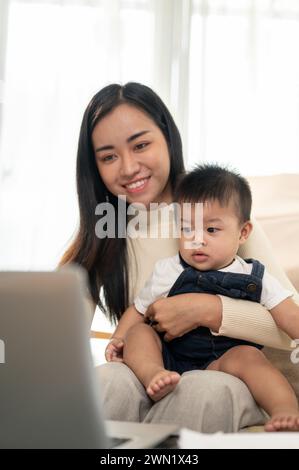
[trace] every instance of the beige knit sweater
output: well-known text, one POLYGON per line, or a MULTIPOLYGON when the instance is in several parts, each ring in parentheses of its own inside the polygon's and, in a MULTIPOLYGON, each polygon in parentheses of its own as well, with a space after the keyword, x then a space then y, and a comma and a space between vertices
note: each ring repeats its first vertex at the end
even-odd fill
MULTIPOLYGON (((249 340, 275 348, 282 349, 290 349, 291 341, 287 335, 278 329, 269 312, 259 304, 250 301, 238 300, 220 295, 223 307, 223 318, 219 334, 231 337, 249 340)), ((139 232, 138 238, 128 238, 128 249, 130 280, 130 304, 150 276, 156 261, 162 258, 172 256, 178 252, 178 239, 173 237, 172 231, 173 223, 169 221, 170 234, 169 238, 145 238, 145 232, 139 232)), ((257 221, 253 220, 254 228, 252 233, 247 241, 241 248, 238 254, 244 258, 254 258, 262 262, 270 273, 276 277, 284 286, 294 292, 294 299, 299 305, 299 297, 294 288, 275 260, 275 256, 265 235, 257 221)), ((146 230, 153 229, 156 221, 152 219, 146 230)), ((158 224, 158 230, 165 228, 159 219, 158 224)))

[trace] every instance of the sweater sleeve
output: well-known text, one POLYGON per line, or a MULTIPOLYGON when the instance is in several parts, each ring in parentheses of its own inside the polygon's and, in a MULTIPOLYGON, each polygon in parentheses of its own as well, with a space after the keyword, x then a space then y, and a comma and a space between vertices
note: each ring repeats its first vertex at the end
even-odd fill
MULTIPOLYGON (((263 307, 260 304, 248 301, 238 300, 223 296, 219 296, 221 299, 223 308, 222 315, 222 323, 218 334, 235 338, 238 338, 258 343, 267 346, 280 349, 290 350, 292 341, 287 334, 281 331, 276 325, 270 313, 263 307)), ((275 259, 271 245, 258 222, 253 219, 253 231, 246 243, 241 248, 238 254, 244 258, 253 258, 257 259, 263 263, 268 271, 279 280, 284 287, 294 293, 293 299, 299 306, 299 298, 295 289, 275 259)))

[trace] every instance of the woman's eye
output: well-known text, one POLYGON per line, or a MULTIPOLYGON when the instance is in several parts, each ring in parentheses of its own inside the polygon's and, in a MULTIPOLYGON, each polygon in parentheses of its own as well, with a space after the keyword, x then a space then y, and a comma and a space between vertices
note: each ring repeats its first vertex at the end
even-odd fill
POLYGON ((189 233, 187 234, 191 233, 191 228, 189 227, 182 227, 181 230, 183 233, 189 233))
POLYGON ((138 144, 134 147, 138 150, 141 150, 147 147, 149 144, 148 142, 143 142, 138 144))
POLYGON ((113 161, 113 160, 115 157, 115 155, 108 155, 103 157, 102 156, 101 161, 105 163, 113 161))
POLYGON ((215 232, 219 231, 219 229, 214 227, 208 227, 207 230, 207 232, 212 233, 217 233, 215 232))

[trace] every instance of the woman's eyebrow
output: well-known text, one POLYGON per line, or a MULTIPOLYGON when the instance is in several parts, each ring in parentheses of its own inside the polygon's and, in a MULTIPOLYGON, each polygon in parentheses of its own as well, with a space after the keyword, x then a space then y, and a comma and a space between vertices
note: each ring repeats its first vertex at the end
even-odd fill
POLYGON ((131 136, 127 139, 128 144, 129 143, 134 140, 143 135, 151 131, 147 130, 144 130, 142 131, 141 131, 131 136))
POLYGON ((185 219, 181 218, 181 223, 190 224, 191 224, 191 220, 189 219, 185 219))
MULTIPOLYGON (((135 134, 134 134, 127 139, 127 143, 129 143, 141 136, 151 131, 149 130, 144 130, 139 132, 135 134)), ((114 149, 114 146, 112 145, 104 145, 106 146, 102 146, 96 149, 95 152, 98 152, 106 150, 110 150, 114 149)))

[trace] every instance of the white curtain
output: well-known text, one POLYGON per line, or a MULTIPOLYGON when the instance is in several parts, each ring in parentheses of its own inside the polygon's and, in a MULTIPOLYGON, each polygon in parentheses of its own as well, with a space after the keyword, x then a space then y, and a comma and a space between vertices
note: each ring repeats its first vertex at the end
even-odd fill
POLYGON ((228 162, 247 175, 299 172, 299 0, 194 0, 191 26, 189 84, 189 93, 190 97, 188 115, 188 155, 191 161, 202 160, 228 162))
POLYGON ((230 163, 245 174, 260 174, 299 171, 299 0, 73 0, 0 0, 0 135, 1 139, 0 162, 0 269, 51 269, 55 267, 77 225, 77 212, 75 182, 75 160, 79 128, 85 106, 96 91, 110 82, 139 81, 153 87, 170 108, 182 133, 185 157, 188 167, 202 160, 230 163))

